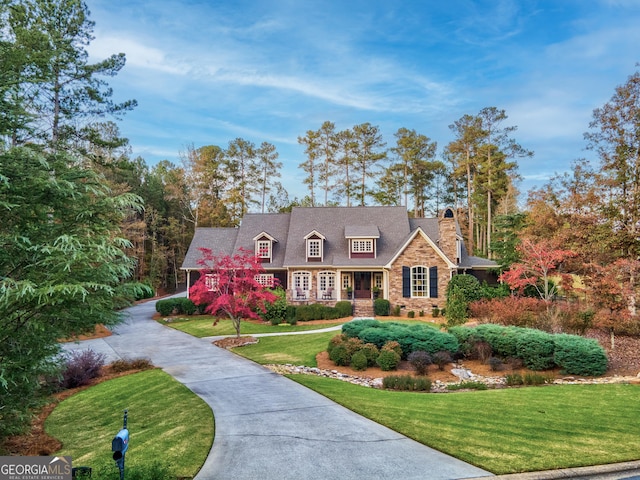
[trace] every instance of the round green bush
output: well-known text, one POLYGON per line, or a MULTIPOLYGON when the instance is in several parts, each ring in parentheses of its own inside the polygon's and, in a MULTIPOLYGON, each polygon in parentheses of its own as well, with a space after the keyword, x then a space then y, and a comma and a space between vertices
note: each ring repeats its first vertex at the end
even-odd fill
POLYGON ((390 371, 396 369, 398 364, 400 361, 400 356, 395 351, 391 350, 382 350, 376 361, 381 370, 386 371, 390 371))
POLYGON ((158 300, 155 306, 157 312, 164 316, 168 316, 172 314, 175 308, 174 299, 165 299, 163 300, 158 300))
POLYGON ((368 344, 363 345, 359 351, 363 353, 367 359, 368 366, 373 366, 376 364, 376 360, 379 355, 379 350, 375 345, 371 343, 366 343, 368 344))
POLYGON ((389 350, 393 351, 399 355, 401 358, 402 356, 402 349, 400 344, 396 341, 391 340, 391 341, 386 342, 383 346, 381 350, 389 350))
POLYGON ((377 316, 388 316, 390 312, 390 304, 389 300, 379 298, 374 300, 374 314, 377 316))
POLYGON ((356 351, 351 357, 350 364, 353 369, 357 371, 365 371, 368 365, 368 360, 365 354, 361 351, 356 351))
POLYGON ((349 365, 350 360, 350 356, 347 348, 345 344, 340 344, 333 347, 329 354, 329 358, 338 366, 345 366, 349 365))

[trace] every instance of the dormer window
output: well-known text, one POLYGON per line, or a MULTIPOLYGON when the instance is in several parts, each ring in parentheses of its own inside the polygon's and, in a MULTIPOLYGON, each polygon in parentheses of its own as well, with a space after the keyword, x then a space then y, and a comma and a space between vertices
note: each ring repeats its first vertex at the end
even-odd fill
POLYGON ((324 250, 324 243, 325 237, 316 231, 312 231, 305 237, 306 243, 306 252, 307 262, 320 262, 323 260, 324 250))
POLYGON ((351 240, 351 253, 373 253, 374 249, 373 248, 373 239, 359 240, 351 240))
POLYGON ((345 238, 348 239, 349 245, 349 254, 350 258, 376 258, 376 244, 377 240, 380 236, 379 229, 375 225, 361 226, 350 225, 350 226, 345 227, 345 238))
POLYGON ((273 257, 273 245, 277 240, 265 232, 262 233, 253 238, 255 245, 254 245, 256 256, 261 262, 266 263, 271 262, 273 257))

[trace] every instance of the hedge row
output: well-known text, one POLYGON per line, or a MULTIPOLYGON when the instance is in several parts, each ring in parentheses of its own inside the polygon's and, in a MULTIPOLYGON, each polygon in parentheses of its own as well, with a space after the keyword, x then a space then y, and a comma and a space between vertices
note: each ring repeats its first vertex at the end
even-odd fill
POLYGON ((156 301, 156 311, 160 313, 163 316, 168 316, 174 313, 179 314, 193 315, 197 311, 197 307, 190 299, 183 297, 176 298, 172 298, 156 301))
POLYGON ((360 339, 366 343, 372 343, 381 349, 387 342, 396 341, 400 345, 402 358, 406 359, 411 352, 418 351, 423 351, 433 354, 442 351, 447 351, 453 354, 459 350, 459 344, 456 337, 448 333, 443 332, 427 325, 408 325, 395 322, 381 322, 374 320, 358 320, 343 325, 342 331, 347 337, 360 339))
POLYGON ((348 301, 341 301, 336 303, 335 307, 332 307, 321 304, 315 304, 293 306, 294 317, 296 321, 304 321, 333 319, 337 319, 352 316, 352 304, 348 301))
POLYGON ((526 367, 533 370, 544 370, 556 367, 560 367, 566 374, 590 376, 596 376, 604 374, 607 368, 607 357, 605 351, 596 340, 568 334, 552 334, 538 330, 518 327, 507 327, 491 324, 486 324, 475 327, 450 327, 449 332, 455 336, 463 348, 471 348, 473 343, 483 341, 489 344, 495 355, 505 358, 513 357, 521 359, 526 367))

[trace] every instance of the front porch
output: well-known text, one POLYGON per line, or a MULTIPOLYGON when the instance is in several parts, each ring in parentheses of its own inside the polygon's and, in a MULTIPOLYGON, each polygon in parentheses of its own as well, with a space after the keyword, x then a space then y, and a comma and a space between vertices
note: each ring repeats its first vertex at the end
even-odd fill
POLYGON ((292 302, 303 302, 334 303, 338 301, 367 300, 371 302, 377 298, 387 298, 388 293, 388 275, 386 271, 351 271, 337 270, 335 271, 295 271, 291 273, 288 292, 288 299, 292 302))

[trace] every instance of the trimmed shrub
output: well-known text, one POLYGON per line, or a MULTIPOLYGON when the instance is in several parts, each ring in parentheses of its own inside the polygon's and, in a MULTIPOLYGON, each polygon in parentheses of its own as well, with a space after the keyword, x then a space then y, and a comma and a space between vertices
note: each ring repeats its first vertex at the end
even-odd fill
POLYGON ((555 347, 554 354, 554 361, 565 373, 574 375, 595 376, 601 375, 605 373, 607 369, 607 358, 604 348, 595 340, 577 336, 564 334, 554 336, 555 347))
POLYGON ((351 357, 350 364, 353 369, 357 371, 365 371, 368 365, 368 360, 365 354, 361 351, 356 351, 351 357))
POLYGON ((343 343, 334 346, 329 353, 329 358, 338 366, 348 366, 350 361, 351 356, 350 356, 346 345, 343 343))
POLYGON ((432 313, 431 313, 433 318, 435 318, 439 317, 440 313, 440 309, 438 307, 434 307, 433 309, 432 307, 432 313))
POLYGON ((97 353, 89 349, 85 350, 72 352, 66 360, 62 372, 62 378, 61 383, 63 388, 68 389, 86 385, 93 379, 98 377, 100 373, 100 369, 105 365, 105 355, 97 353))
POLYGON ((375 345, 371 343, 364 344, 359 351, 363 353, 367 359, 368 366, 372 366, 376 365, 376 360, 379 355, 379 350, 375 345))
POLYGON ((330 339, 327 347, 327 351, 331 356, 332 351, 336 346, 344 344, 345 341, 347 337, 343 334, 342 334, 334 336, 330 339))
POLYGON ((383 378, 383 388, 388 389, 406 391, 430 391, 431 387, 431 380, 426 377, 414 377, 410 375, 404 375, 400 376, 396 375, 390 375, 383 378))
POLYGON ((447 351, 440 351, 435 353, 432 357, 433 363, 437 365, 440 371, 443 371, 445 366, 453 361, 451 354, 447 351))
POLYGON ((447 390, 462 390, 466 389, 481 390, 487 390, 488 386, 484 383, 479 381, 463 381, 460 383, 447 385, 447 390))
POLYGON ((401 357, 395 351, 391 350, 382 350, 376 361, 379 367, 384 371, 390 371, 396 369, 401 357))
POLYGON ((429 365, 433 362, 432 361, 431 355, 425 351, 414 351, 408 355, 408 360, 410 364, 414 367, 418 375, 426 375, 429 365))
POLYGON ((393 307, 392 312, 393 316, 400 316, 401 310, 401 306, 397 305, 393 307))
POLYGON ((384 351, 392 351, 396 353, 401 357, 402 357, 402 349, 400 345, 397 341, 389 341, 384 344, 381 350, 384 351))
POLYGON ((395 337, 393 329, 389 328, 380 328, 370 327, 362 330, 358 336, 360 338, 366 343, 371 343, 375 344, 378 348, 382 348, 387 342, 394 339, 395 337))
POLYGON ((197 310, 196 306, 191 299, 181 297, 175 299, 175 307, 178 314, 193 315, 197 310))
POLYGON ((385 299, 379 298, 374 300, 374 305, 373 303, 374 311, 375 316, 388 316, 390 312, 390 302, 385 299))
POLYGON ((155 307, 157 312, 164 316, 168 316, 172 314, 175 308, 175 304, 173 299, 166 299, 162 300, 157 300, 155 307))
POLYGON ((376 320, 357 320, 346 323, 342 327, 342 333, 349 337, 359 337, 361 331, 367 328, 380 325, 380 322, 376 320))
POLYGON ((415 316, 415 311, 412 310, 407 312, 407 317, 410 318, 414 318, 415 316))
POLYGON ((555 367, 554 356, 555 345, 552 335, 538 330, 526 329, 519 335, 516 344, 518 357, 522 358, 525 366, 532 370, 545 370, 555 367))
POLYGON ((337 318, 341 318, 348 317, 352 316, 353 312, 351 302, 347 301, 340 301, 335 304, 334 310, 335 309, 338 316, 337 318))
POLYGON ((346 346, 348 353, 349 357, 350 357, 355 353, 364 347, 364 343, 361 339, 357 338, 348 338, 344 340, 344 345, 346 346))

